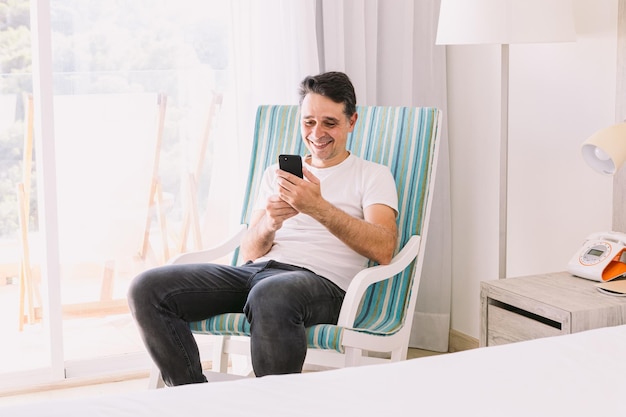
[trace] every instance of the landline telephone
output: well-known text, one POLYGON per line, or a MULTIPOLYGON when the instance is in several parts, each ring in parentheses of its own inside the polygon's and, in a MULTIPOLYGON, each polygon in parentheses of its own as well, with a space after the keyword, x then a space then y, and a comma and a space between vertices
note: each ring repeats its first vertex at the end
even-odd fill
POLYGON ((626 233, 612 232, 605 232, 593 233, 586 238, 581 248, 572 258, 568 264, 568 272, 579 277, 601 282, 605 282, 622 277, 626 277, 626 233))

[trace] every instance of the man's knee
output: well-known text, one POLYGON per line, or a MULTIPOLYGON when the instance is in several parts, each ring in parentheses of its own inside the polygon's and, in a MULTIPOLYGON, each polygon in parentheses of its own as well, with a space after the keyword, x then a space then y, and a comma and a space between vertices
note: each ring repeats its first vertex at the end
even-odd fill
POLYGON ((157 269, 152 269, 143 272, 136 276, 131 282, 127 292, 127 298, 131 313, 135 314, 135 313, 139 307, 153 304, 154 300, 155 292, 154 293, 156 280, 159 274, 157 269))
POLYGON ((287 294, 282 294, 279 285, 271 285, 269 281, 260 283, 253 287, 249 294, 244 308, 244 312, 251 324, 255 321, 264 320, 275 322, 286 320, 293 321, 294 315, 297 315, 297 309, 294 305, 294 297, 287 294))

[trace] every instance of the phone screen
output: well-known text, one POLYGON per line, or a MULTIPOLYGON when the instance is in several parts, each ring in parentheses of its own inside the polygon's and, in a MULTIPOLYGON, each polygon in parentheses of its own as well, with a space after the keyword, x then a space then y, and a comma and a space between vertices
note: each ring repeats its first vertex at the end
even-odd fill
POLYGON ((291 173, 303 179, 302 166, 302 161, 301 156, 297 155, 293 155, 281 154, 279 157, 279 165, 280 169, 291 173))

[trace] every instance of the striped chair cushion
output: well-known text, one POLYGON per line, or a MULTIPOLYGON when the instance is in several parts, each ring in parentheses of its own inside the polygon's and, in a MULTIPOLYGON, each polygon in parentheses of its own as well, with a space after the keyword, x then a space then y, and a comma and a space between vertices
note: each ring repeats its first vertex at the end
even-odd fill
POLYGON ((247 319, 243 313, 225 313, 206 320, 190 323, 190 327, 193 333, 220 335, 239 336, 250 336, 250 325, 247 319))
MULTIPOLYGON (((417 235, 421 232, 432 162, 434 131, 439 110, 431 108, 360 106, 356 108, 359 115, 357 124, 348 141, 348 147, 352 153, 363 158, 389 166, 396 181, 399 199, 399 231, 398 248, 402 247, 412 235, 417 235)), ((263 170, 277 160, 280 153, 305 154, 306 150, 300 136, 298 106, 260 106, 257 113, 254 143, 252 151, 251 165, 241 222, 247 223, 253 207, 255 194, 263 170)), ((389 279, 370 286, 361 302, 360 310, 351 329, 358 331, 384 336, 396 333, 403 325, 411 288, 414 269, 412 265, 403 272, 389 279)), ((193 332, 229 335, 249 335, 249 325, 243 314, 229 313, 191 324, 193 332)), ((342 328, 329 324, 320 324, 307 329, 308 345, 313 348, 332 349, 343 352, 341 344, 342 328)), ((238 263, 238 253, 233 260, 233 264, 238 263)))

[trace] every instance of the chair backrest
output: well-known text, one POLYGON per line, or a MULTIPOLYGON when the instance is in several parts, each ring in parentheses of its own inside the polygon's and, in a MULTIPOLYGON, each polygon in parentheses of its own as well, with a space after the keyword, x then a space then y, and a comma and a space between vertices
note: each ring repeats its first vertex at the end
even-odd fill
MULTIPOLYGON (((424 242, 430 203, 429 197, 433 187, 441 113, 437 108, 386 107, 382 106, 357 106, 358 118, 356 127, 349 137, 347 148, 354 154, 364 159, 384 164, 390 168, 396 181, 399 199, 398 225, 399 229, 398 248, 402 247, 412 235, 421 235, 424 242)), ((279 154, 284 153, 305 155, 306 151, 300 132, 299 107, 295 105, 267 105, 258 107, 249 176, 242 214, 242 223, 247 223, 253 208, 259 181, 265 168, 276 162, 279 154)), ((371 286, 361 304, 361 310, 353 326, 373 332, 387 334, 395 332, 402 326, 411 291, 414 269, 422 266, 414 263, 413 267, 388 280, 371 286), (386 317, 381 318, 381 309, 389 311, 386 317), (381 303, 387 305, 383 309, 381 303)))

